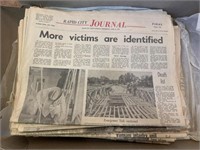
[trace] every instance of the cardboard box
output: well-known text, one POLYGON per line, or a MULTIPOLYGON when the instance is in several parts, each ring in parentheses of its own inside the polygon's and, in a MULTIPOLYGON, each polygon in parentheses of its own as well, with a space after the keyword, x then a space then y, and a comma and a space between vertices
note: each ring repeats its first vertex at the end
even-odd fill
MULTIPOLYGON (((165 10, 174 17, 188 16, 199 12, 199 1, 159 1, 151 0, 145 1, 123 0, 125 1, 113 0, 77 0, 53 1, 29 1, 20 1, 20 3, 11 3, 13 7, 7 7, 11 4, 5 3, 0 3, 4 6, 1 7, 1 71, 1 79, 4 74, 10 58, 13 40, 14 42, 17 38, 17 29, 19 20, 23 18, 24 14, 24 8, 19 8, 19 6, 29 6, 33 5, 42 6, 47 6, 78 7, 101 6, 115 6, 117 5, 141 7, 156 8, 160 8, 165 10)), ((191 149, 199 149, 200 147, 199 143, 191 140, 183 141, 178 141, 170 145, 160 145, 120 142, 94 139, 80 138, 50 138, 34 137, 12 136, 6 137, 7 133, 4 132, 8 130, 8 124, 9 118, 3 119, 3 121, 1 117, 1 148, 6 149, 191 149)), ((6 101, 2 101, 1 109, 7 106, 6 101)), ((7 114, 12 113, 8 111, 7 114)))

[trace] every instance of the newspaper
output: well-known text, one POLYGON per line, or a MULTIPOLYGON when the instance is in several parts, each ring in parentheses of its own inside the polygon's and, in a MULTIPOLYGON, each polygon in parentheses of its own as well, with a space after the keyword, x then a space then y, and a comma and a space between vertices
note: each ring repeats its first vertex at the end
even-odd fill
POLYGON ((21 85, 18 99, 20 99, 12 116, 11 121, 15 122, 53 124, 70 124, 93 125, 135 125, 170 126, 185 126, 185 121, 182 110, 180 92, 177 86, 175 65, 175 54, 174 34, 173 27, 170 16, 166 15, 143 14, 139 12, 129 12, 120 11, 118 17, 113 20, 115 13, 109 11, 99 12, 85 12, 85 17, 79 16, 84 12, 65 12, 36 8, 30 8, 26 17, 24 33, 22 36, 25 42, 22 42, 21 61, 20 65, 23 70, 18 74, 22 75, 20 81, 21 85))
POLYGON ((171 17, 164 12, 160 11, 119 11, 115 10, 109 11, 70 11, 66 12, 32 7, 26 10, 25 17, 20 22, 18 32, 18 64, 15 82, 15 87, 13 91, 14 107, 12 115, 10 120, 11 124, 11 133, 15 135, 38 136, 57 136, 103 138, 116 140, 121 139, 128 141, 159 143, 167 143, 175 141, 177 139, 187 139, 187 132, 188 124, 187 115, 187 110, 184 99, 184 86, 182 82, 183 79, 180 61, 180 37, 178 28, 173 26, 171 17), (115 132, 107 133, 108 126, 122 126, 120 132, 115 132), (136 137, 138 133, 142 135, 150 134, 152 138, 136 137), (131 133, 126 137, 122 138, 126 133, 131 133))

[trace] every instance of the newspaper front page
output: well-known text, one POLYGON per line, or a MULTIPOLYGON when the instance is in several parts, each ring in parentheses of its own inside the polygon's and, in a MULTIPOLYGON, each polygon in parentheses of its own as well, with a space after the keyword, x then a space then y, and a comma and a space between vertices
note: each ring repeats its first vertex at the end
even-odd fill
POLYGON ((17 99, 11 119, 11 122, 42 124, 74 124, 78 125, 137 126, 185 126, 185 119, 183 115, 181 98, 176 77, 174 30, 170 17, 164 13, 156 14, 153 12, 148 13, 125 11, 112 11, 64 12, 52 10, 36 8, 30 8, 26 13, 25 20, 21 22, 21 26, 23 42, 19 44, 21 61, 19 62, 18 74, 20 74, 20 78, 18 82, 20 85, 16 92, 17 99))

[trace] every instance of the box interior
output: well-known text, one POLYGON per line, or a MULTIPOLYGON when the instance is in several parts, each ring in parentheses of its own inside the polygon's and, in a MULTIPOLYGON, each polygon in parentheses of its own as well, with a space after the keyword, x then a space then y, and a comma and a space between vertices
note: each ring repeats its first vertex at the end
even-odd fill
MULTIPOLYGON (((5 149, 68 149, 105 149, 137 149, 199 149, 199 142, 189 140, 185 141, 177 141, 170 145, 165 145, 145 144, 135 143, 121 142, 102 140, 95 139, 73 138, 54 138, 46 137, 48 138, 36 137, 11 136, 9 137, 1 137, 1 147, 5 149)), ((72 1, 67 0, 58 2, 52 1, 21 1, 21 5, 30 5, 47 6, 78 7, 99 6, 118 5, 142 7, 155 8, 162 8, 174 17, 188 16, 199 12, 199 1, 180 1, 182 2, 174 1, 133 1, 127 0, 123 1, 115 0, 111 0, 107 1, 103 0, 81 0, 83 1, 76 0, 72 1)), ((11 54, 12 44, 17 38, 17 29, 19 20, 23 18, 24 14, 24 8, 1 7, 1 61, 1 80, 8 64, 9 60, 11 54)), ((6 106, 6 102, 2 102, 2 108, 6 106)), ((3 124, 5 122, 0 122, 3 124)))

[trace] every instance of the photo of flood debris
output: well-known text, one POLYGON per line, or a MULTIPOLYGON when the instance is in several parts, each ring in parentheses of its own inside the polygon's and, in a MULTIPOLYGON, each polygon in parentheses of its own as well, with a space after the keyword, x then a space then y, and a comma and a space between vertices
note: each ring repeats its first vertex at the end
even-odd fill
POLYGON ((146 119, 157 119, 155 96, 153 86, 153 82, 152 73, 148 72, 135 72, 123 71, 93 70, 88 71, 87 86, 86 107, 85 116, 90 117, 100 117, 121 118, 125 118, 146 119))

